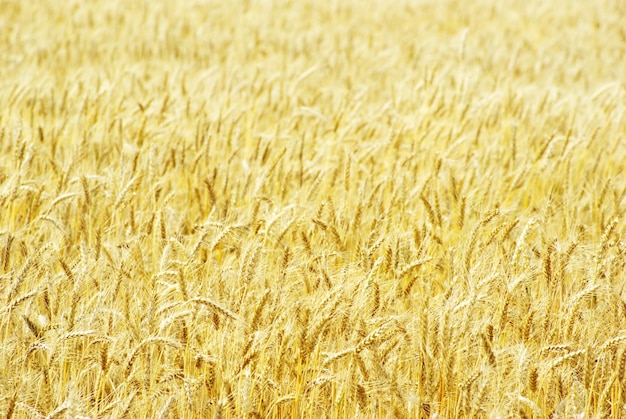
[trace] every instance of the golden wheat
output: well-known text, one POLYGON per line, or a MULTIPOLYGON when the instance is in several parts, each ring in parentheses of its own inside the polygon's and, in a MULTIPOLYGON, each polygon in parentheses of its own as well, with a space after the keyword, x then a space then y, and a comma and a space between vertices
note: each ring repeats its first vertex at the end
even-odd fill
POLYGON ((66 3, 0 0, 0 300, 0 414, 9 417, 382 417, 626 417, 626 297, 624 293, 624 226, 626 106, 626 8, 621 1, 538 1, 380 0, 329 2, 270 0, 128 2, 98 0, 66 3))

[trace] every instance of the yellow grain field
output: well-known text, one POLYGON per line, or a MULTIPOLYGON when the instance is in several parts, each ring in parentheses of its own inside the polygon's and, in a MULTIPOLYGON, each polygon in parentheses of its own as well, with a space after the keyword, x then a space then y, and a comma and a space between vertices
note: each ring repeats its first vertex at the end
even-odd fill
POLYGON ((0 0, 0 413, 8 417, 105 418, 447 418, 466 417, 575 418, 626 417, 626 241, 626 3, 621 0, 397 0, 68 1, 0 0))

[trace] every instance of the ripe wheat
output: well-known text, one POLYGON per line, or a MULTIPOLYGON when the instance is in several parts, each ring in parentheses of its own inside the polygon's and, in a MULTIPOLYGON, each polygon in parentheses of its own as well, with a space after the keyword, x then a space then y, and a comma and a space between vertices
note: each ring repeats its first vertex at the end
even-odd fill
POLYGON ((566 7, 555 0, 343 1, 95 1, 63 3, 43 1, 0 1, 0 301, 0 414, 9 417, 222 417, 227 418, 352 417, 626 417, 626 324, 624 210, 626 191, 626 59, 623 2, 571 0, 566 7))

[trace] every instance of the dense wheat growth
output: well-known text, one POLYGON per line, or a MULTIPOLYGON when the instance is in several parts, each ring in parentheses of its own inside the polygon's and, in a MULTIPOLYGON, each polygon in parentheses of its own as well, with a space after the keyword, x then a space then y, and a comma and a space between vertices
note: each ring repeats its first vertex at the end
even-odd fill
POLYGON ((626 3, 620 0, 477 0, 358 0, 108 1, 0 0, 0 414, 10 417, 312 418, 619 417, 626 416, 626 172, 626 3))

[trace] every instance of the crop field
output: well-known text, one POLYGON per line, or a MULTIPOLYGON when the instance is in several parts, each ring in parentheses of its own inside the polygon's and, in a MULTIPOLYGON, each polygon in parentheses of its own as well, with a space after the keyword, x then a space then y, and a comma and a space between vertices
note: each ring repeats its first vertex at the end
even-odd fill
POLYGON ((619 0, 397 0, 69 1, 0 0, 0 414, 8 418, 460 418, 626 418, 626 2, 619 0))

